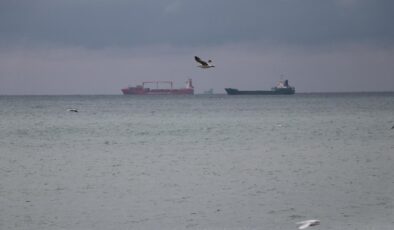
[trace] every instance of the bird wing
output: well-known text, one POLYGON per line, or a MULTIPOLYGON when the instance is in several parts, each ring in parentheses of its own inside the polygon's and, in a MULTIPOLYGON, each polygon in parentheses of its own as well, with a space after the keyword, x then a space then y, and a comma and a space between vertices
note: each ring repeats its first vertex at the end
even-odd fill
POLYGON ((312 219, 310 220, 306 220, 295 223, 298 225, 302 225, 307 223, 311 223, 320 222, 319 220, 312 219))
POLYGON ((298 227, 298 229, 305 229, 309 227, 310 225, 310 223, 306 223, 298 227))
POLYGON ((304 220, 306 221, 302 221, 295 223, 298 225, 302 225, 310 222, 310 220, 304 220))
POLYGON ((195 60, 204 66, 205 66, 209 65, 204 61, 199 58, 200 57, 195 56, 195 60))
POLYGON ((299 229, 305 229, 311 226, 319 225, 320 223, 320 221, 318 220, 307 220, 299 222, 298 222, 295 224, 300 225, 298 228, 299 229))

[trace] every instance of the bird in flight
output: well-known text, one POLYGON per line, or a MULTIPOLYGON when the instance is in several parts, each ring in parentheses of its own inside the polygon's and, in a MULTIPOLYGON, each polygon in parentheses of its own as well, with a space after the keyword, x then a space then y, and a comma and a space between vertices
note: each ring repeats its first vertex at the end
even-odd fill
POLYGON ((204 68, 209 68, 216 67, 210 63, 212 63, 212 61, 210 60, 206 61, 208 62, 204 61, 197 56, 194 57, 196 62, 200 63, 200 65, 198 67, 206 69, 204 68))
POLYGON ((300 225, 298 228, 299 229, 305 229, 309 227, 318 225, 320 224, 320 220, 306 220, 304 221, 298 222, 295 224, 300 225))

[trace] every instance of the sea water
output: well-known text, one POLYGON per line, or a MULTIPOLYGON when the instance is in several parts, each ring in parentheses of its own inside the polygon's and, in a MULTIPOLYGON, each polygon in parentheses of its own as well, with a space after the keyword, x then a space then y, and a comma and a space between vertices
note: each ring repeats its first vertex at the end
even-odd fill
POLYGON ((290 96, 238 96, 216 95, 174 96, 0 96, 0 229, 52 230, 57 229, 96 230, 151 229, 297 229, 296 222, 308 219, 320 219, 322 224, 313 229, 394 229, 394 128, 394 93, 357 94, 298 94, 290 96), (76 108, 79 112, 68 112, 68 108, 76 108))

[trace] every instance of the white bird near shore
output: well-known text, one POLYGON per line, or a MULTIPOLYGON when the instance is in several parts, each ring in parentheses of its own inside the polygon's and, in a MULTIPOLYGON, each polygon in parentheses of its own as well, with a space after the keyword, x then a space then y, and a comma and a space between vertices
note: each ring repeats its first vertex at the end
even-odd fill
POLYGON ((213 65, 209 63, 213 63, 211 62, 213 61, 209 60, 206 62, 201 59, 197 56, 195 56, 195 61, 201 64, 197 67, 204 68, 211 68, 216 66, 213 65))
POLYGON ((309 227, 315 226, 320 224, 320 220, 307 220, 299 222, 298 222, 295 224, 300 225, 298 228, 299 229, 305 229, 309 227))

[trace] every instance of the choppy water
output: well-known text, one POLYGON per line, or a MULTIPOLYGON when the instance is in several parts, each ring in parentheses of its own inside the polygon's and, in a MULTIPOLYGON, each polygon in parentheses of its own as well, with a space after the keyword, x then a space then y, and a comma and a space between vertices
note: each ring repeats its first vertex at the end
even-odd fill
POLYGON ((394 229, 394 128, 394 94, 299 94, 292 96, 229 96, 225 95, 172 97, 82 96, 1 96, 0 102, 0 229, 93 229, 97 230, 148 229, 296 229, 295 222, 314 218, 321 220, 321 225, 312 229, 394 229), (79 113, 68 112, 67 108, 79 108, 79 113))

